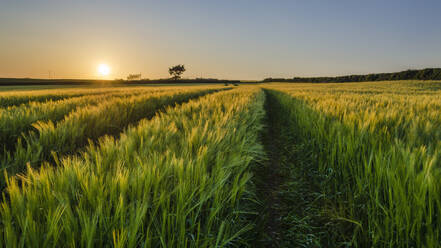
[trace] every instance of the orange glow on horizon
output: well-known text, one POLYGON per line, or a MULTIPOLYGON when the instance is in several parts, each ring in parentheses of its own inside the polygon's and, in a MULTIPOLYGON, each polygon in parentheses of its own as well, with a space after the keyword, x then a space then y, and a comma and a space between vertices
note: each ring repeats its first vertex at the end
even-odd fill
POLYGON ((103 77, 105 77, 109 75, 111 70, 109 66, 106 64, 100 64, 97 69, 99 75, 103 77))

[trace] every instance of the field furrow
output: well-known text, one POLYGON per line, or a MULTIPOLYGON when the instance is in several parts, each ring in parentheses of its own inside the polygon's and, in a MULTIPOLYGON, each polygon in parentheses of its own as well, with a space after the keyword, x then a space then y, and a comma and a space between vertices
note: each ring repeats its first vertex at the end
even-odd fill
POLYGON ((111 89, 102 89, 100 90, 94 89, 90 90, 62 90, 58 91, 54 90, 31 92, 18 92, 20 93, 13 92, 9 92, 0 94, 0 108, 6 108, 12 106, 26 105, 32 102, 37 102, 56 101, 74 97, 89 96, 104 94, 109 93, 116 92, 119 90, 111 89))
POLYGON ((97 95, 71 96, 77 93, 86 94, 85 89, 40 92, 41 95, 70 95, 66 99, 35 102, 0 109, 0 138, 3 148, 0 185, 2 196, 0 207, 0 247, 305 247, 441 247, 441 227, 441 91, 438 82, 401 82, 392 83, 290 84, 273 83, 227 88, 223 86, 136 87, 96 89, 97 95))
POLYGON ((181 90, 183 91, 149 93, 132 96, 128 98, 118 98, 103 102, 95 106, 89 106, 81 108, 69 114, 61 121, 56 124, 52 121, 44 122, 37 122, 33 126, 37 131, 24 136, 23 140, 19 140, 16 147, 13 152, 7 152, 3 158, 2 169, 6 169, 11 176, 24 170, 27 164, 31 166, 38 166, 44 161, 54 159, 54 156, 59 157, 77 152, 77 150, 87 145, 90 141, 97 141, 98 138, 104 135, 116 135, 122 132, 129 124, 134 123, 144 118, 151 118, 158 111, 170 105, 174 105, 205 94, 213 92, 215 90, 203 90, 189 91, 181 90))
POLYGON ((44 122, 49 121, 56 123, 62 119, 71 112, 79 108, 90 105, 94 105, 108 101, 112 101, 112 99, 129 97, 135 95, 141 94, 141 92, 119 92, 115 93, 109 93, 97 95, 90 95, 78 97, 74 97, 62 100, 54 101, 50 100, 44 103, 38 102, 32 102, 27 105, 22 105, 17 107, 13 107, 0 111, 0 150, 13 150, 19 137, 31 130, 35 130, 32 125, 34 123, 38 121, 44 122))
POLYGON ((325 190, 326 174, 320 173, 317 166, 315 153, 311 145, 313 141, 304 137, 295 121, 297 117, 285 100, 292 100, 287 94, 287 99, 281 98, 280 92, 265 89, 266 97, 267 127, 263 135, 263 142, 268 159, 259 167, 255 168, 255 179, 257 195, 261 203, 257 220, 256 237, 252 247, 344 247, 352 237, 346 237, 342 230, 349 226, 343 221, 336 219, 328 212, 330 199, 325 190))
MULTIPOLYGON (((135 93, 135 92, 154 91, 161 91, 177 89, 180 87, 172 86, 149 87, 144 86, 116 87, 95 87, 92 86, 83 88, 57 89, 43 90, 21 91, 0 92, 0 111, 14 106, 27 105, 33 102, 39 102, 43 103, 47 101, 56 101, 75 97, 101 95, 105 94, 130 92, 135 93)), ((185 88, 208 88, 205 86, 188 86, 185 88)))
MULTIPOLYGON (((349 86, 343 86, 348 92, 337 96, 330 94, 324 88, 311 86, 307 92, 300 88, 271 87, 288 93, 271 91, 291 119, 291 127, 297 138, 297 142, 308 144, 308 151, 312 154, 315 167, 324 179, 322 187, 327 214, 333 219, 346 224, 335 226, 334 231, 327 236, 337 235, 335 241, 342 240, 345 245, 361 247, 438 247, 441 236, 441 185, 437 182, 441 181, 441 146, 439 140, 440 135, 439 98, 432 94, 425 95, 420 92, 414 96, 360 95, 351 92, 349 86)), ((404 85, 397 90, 403 91, 404 85)))
POLYGON ((109 136, 100 140, 99 145, 92 145, 80 156, 71 156, 60 161, 60 166, 46 166, 37 171, 31 169, 20 179, 10 177, 0 212, 2 220, 0 238, 5 246, 15 246, 19 244, 35 246, 61 246, 68 244, 76 246, 157 247, 218 247, 247 245, 243 234, 253 226, 244 219, 249 213, 242 211, 251 197, 248 189, 251 163, 263 155, 258 139, 262 126, 264 94, 258 89, 246 89, 216 93, 168 110, 150 120, 144 119, 135 127, 130 127, 118 140, 109 136))

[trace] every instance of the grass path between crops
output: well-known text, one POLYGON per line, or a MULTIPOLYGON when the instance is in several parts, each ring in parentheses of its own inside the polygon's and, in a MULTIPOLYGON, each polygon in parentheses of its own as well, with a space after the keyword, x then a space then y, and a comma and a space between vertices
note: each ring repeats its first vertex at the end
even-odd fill
MULTIPOLYGON (((24 154, 20 161, 14 157, 17 151, 10 156, 13 158, 3 158, 6 154, 0 156, 0 163, 2 159, 4 164, 0 164, 0 168, 5 168, 8 170, 9 176, 13 176, 26 170, 25 163, 22 161, 27 161, 31 160, 30 165, 34 167, 37 167, 46 162, 59 165, 61 160, 58 159, 68 155, 76 155, 82 153, 91 143, 98 145, 100 139, 106 136, 111 136, 117 139, 126 131, 129 126, 136 126, 139 121, 143 119, 151 119, 158 114, 162 112, 166 112, 170 108, 174 108, 180 105, 187 103, 192 100, 196 100, 204 96, 217 93, 219 90, 215 90, 210 92, 206 92, 201 95, 195 95, 182 100, 174 100, 164 104, 144 115, 135 118, 126 123, 118 129, 106 130, 96 137, 92 137, 86 136, 88 140, 84 140, 76 145, 75 149, 68 152, 64 151, 58 151, 57 153, 53 153, 46 150, 43 150, 42 154, 37 154, 36 158, 30 157, 22 151, 20 154, 24 154)), ((0 180, 0 192, 6 187, 6 180, 0 180)), ((224 88, 219 91, 227 90, 231 90, 231 88, 224 88)), ((34 142, 38 142, 37 138, 34 142)), ((32 147, 30 149, 37 149, 32 147)), ((22 149, 25 151, 26 147, 22 149)))
POLYGON ((283 238, 283 223, 280 221, 284 214, 281 210, 282 210, 283 199, 279 193, 286 179, 282 173, 280 161, 279 137, 278 130, 274 129, 276 118, 267 99, 265 105, 266 115, 266 127, 262 137, 263 144, 267 155, 267 161, 259 169, 256 174, 257 178, 257 183, 256 183, 258 195, 263 204, 263 208, 259 218, 259 226, 262 228, 259 231, 260 236, 256 242, 256 247, 280 247, 280 243, 283 238))
POLYGON ((341 247, 342 243, 336 242, 334 230, 336 223, 329 215, 326 205, 326 195, 321 192, 321 183, 324 179, 314 167, 314 154, 309 153, 307 144, 297 143, 291 134, 291 127, 282 119, 285 117, 276 100, 267 94, 265 109, 267 114, 266 123, 266 128, 262 136, 262 140, 267 156, 266 162, 255 170, 255 181, 257 196, 261 204, 257 222, 256 239, 252 247, 341 247))

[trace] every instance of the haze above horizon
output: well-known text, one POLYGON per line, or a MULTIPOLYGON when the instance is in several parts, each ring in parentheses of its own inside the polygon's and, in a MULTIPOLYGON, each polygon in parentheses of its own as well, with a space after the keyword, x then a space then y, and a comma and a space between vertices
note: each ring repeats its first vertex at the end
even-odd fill
POLYGON ((187 70, 183 77, 206 77, 228 79, 262 79, 268 77, 327 76, 389 72, 428 67, 441 67, 441 32, 439 26, 441 22, 441 2, 432 0, 428 1, 395 0, 387 1, 284 1, 246 1, 242 0, 210 1, 148 1, 134 0, 130 1, 112 0, 108 1, 24 0, 13 1, 7 0, 0 3, 0 77, 67 78, 125 78, 128 74, 141 73, 143 78, 168 78, 168 66, 185 63, 187 70), (110 71, 103 74, 103 64, 106 68, 110 71))

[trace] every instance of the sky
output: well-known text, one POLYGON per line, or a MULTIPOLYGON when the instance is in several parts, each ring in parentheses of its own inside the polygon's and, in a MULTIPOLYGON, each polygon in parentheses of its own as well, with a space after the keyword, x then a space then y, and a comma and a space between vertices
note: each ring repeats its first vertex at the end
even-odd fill
POLYGON ((159 1, 139 0, 0 0, 0 77, 65 78, 100 78, 97 69, 100 64, 106 64, 111 68, 107 79, 124 78, 129 74, 141 73, 143 78, 168 78, 168 67, 183 63, 187 69, 183 77, 191 78, 198 77, 228 79, 258 80, 269 77, 328 76, 389 72, 430 67, 441 67, 441 1, 383 0, 379 1, 339 0, 328 1, 312 0, 198 0, 163 0, 159 1))

